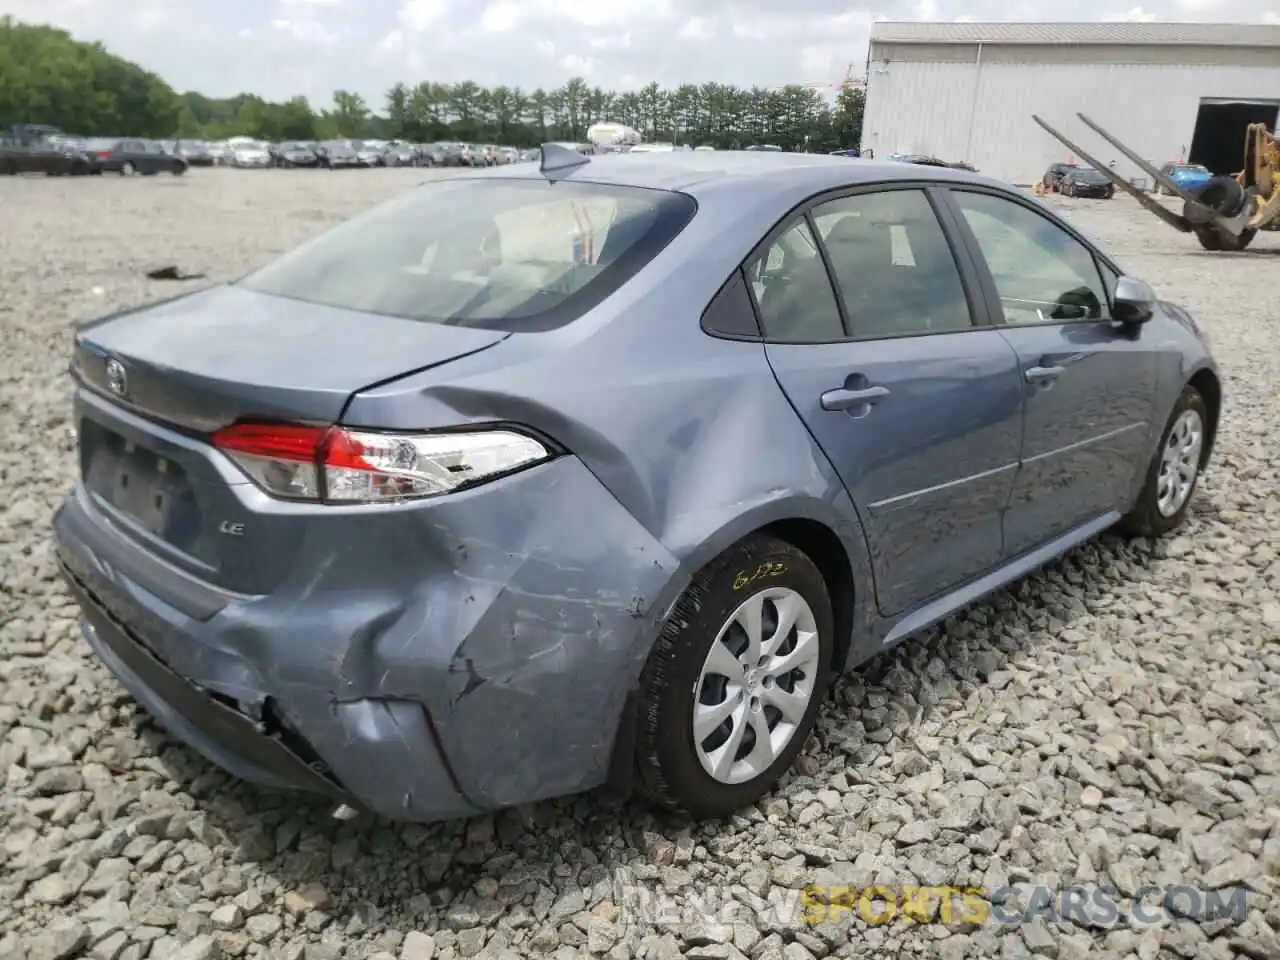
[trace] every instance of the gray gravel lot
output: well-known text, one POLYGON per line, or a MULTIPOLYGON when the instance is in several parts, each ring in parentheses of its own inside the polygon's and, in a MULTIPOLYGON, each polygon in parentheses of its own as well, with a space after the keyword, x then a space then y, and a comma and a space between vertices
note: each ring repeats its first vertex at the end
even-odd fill
POLYGON ((0 479, 0 835, 0 958, 128 960, 213 957, 416 960, 514 956, 798 960, 824 956, 1280 958, 1280 404, 1276 298, 1280 240, 1265 236, 1245 255, 1208 255, 1128 202, 1057 201, 1136 272, 1193 310, 1211 336, 1225 375, 1227 406, 1216 458, 1182 535, 1158 544, 1101 540, 870 665, 842 685, 796 773, 776 795, 727 824, 693 828, 595 797, 533 807, 470 822, 424 827, 329 820, 327 806, 235 783, 159 733, 78 639, 74 609, 55 575, 47 524, 73 473, 66 363, 71 323, 175 292, 182 285, 145 280, 144 270, 169 263, 225 280, 431 173, 422 171, 314 172, 194 170, 186 178, 0 179, 0 479), (1095 913, 1057 922, 975 924, 956 913, 932 923, 868 923, 855 912, 813 927, 781 908, 807 883, 1013 887, 1015 897, 1034 901, 1027 887, 1112 886, 1125 896, 1145 885, 1246 889, 1248 917, 1112 923, 1095 913), (775 910, 747 910, 763 896, 775 910))

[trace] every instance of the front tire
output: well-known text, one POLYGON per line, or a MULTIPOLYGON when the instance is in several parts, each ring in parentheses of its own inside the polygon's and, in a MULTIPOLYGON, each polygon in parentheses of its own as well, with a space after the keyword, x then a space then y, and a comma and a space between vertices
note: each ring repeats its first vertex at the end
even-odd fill
POLYGON ((1194 387, 1189 385, 1184 388, 1175 405, 1163 432, 1160 443, 1149 467, 1142 491, 1134 507, 1120 522, 1121 531, 1135 536, 1160 537, 1182 525, 1192 501, 1202 467, 1209 434, 1209 417, 1204 399, 1194 387))
POLYGON ((833 612, 823 576, 811 559, 792 545, 770 537, 756 535, 736 545, 703 569, 679 600, 665 624, 641 677, 642 705, 637 729, 636 761, 638 790, 655 804, 699 818, 725 817, 754 803, 774 787, 806 744, 829 685, 834 646, 833 612))
POLYGON ((122 164, 120 171, 121 175, 126 177, 133 176, 136 172, 136 168, 132 162, 127 161, 122 164))

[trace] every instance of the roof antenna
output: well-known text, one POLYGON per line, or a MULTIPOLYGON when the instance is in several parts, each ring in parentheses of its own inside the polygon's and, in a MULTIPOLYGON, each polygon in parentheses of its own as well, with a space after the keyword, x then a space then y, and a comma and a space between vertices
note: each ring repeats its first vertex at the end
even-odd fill
POLYGON ((589 158, 577 150, 565 147, 555 143, 546 143, 541 146, 540 172, 550 180, 558 179, 554 174, 563 171, 569 171, 589 162, 589 158))

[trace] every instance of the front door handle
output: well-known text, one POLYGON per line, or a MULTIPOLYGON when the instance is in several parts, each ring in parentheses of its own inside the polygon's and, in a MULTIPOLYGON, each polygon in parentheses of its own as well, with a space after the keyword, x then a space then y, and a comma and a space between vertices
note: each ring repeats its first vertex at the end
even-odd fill
POLYGON ((880 386, 873 386, 861 389, 848 389, 844 388, 827 391, 821 395, 821 404, 823 409, 829 411, 841 411, 860 406, 873 404, 890 393, 887 387, 880 386))
POLYGON ((1028 368, 1025 372, 1025 378, 1028 383, 1038 383, 1049 382, 1057 379, 1062 373, 1064 368, 1060 366, 1035 366, 1028 368))

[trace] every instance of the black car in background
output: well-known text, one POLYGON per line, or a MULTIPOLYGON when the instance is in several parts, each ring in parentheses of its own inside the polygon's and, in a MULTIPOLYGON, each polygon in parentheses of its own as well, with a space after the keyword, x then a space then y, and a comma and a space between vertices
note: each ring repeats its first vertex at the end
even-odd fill
POLYGON ((55 139, 44 137, 29 137, 21 139, 16 136, 0 133, 0 175, 13 175, 27 173, 41 173, 52 176, 73 175, 86 175, 98 172, 96 163, 79 142, 65 136, 55 139))
POLYGON ((1060 190, 1063 179, 1067 173, 1077 168, 1076 164, 1066 163, 1055 163, 1050 166, 1042 177, 1042 184, 1047 190, 1054 191, 1060 190))
POLYGON ((166 145, 166 152, 173 156, 183 159, 190 166, 212 167, 216 161, 208 143, 200 140, 176 140, 170 145, 166 145))
POLYGON ((1106 175, 1096 169, 1084 167, 1075 167, 1064 174, 1060 181, 1059 191, 1063 196, 1072 197, 1109 199, 1114 196, 1115 188, 1106 175))
POLYGON ((286 168, 313 168, 319 165, 318 153, 309 145, 302 142, 293 141, 280 143, 269 148, 277 167, 286 168))
POLYGON ((182 175, 188 170, 188 163, 184 158, 167 153, 159 143, 140 139, 122 138, 99 138, 89 141, 87 145, 104 173, 116 173, 124 176, 165 174, 182 175))

